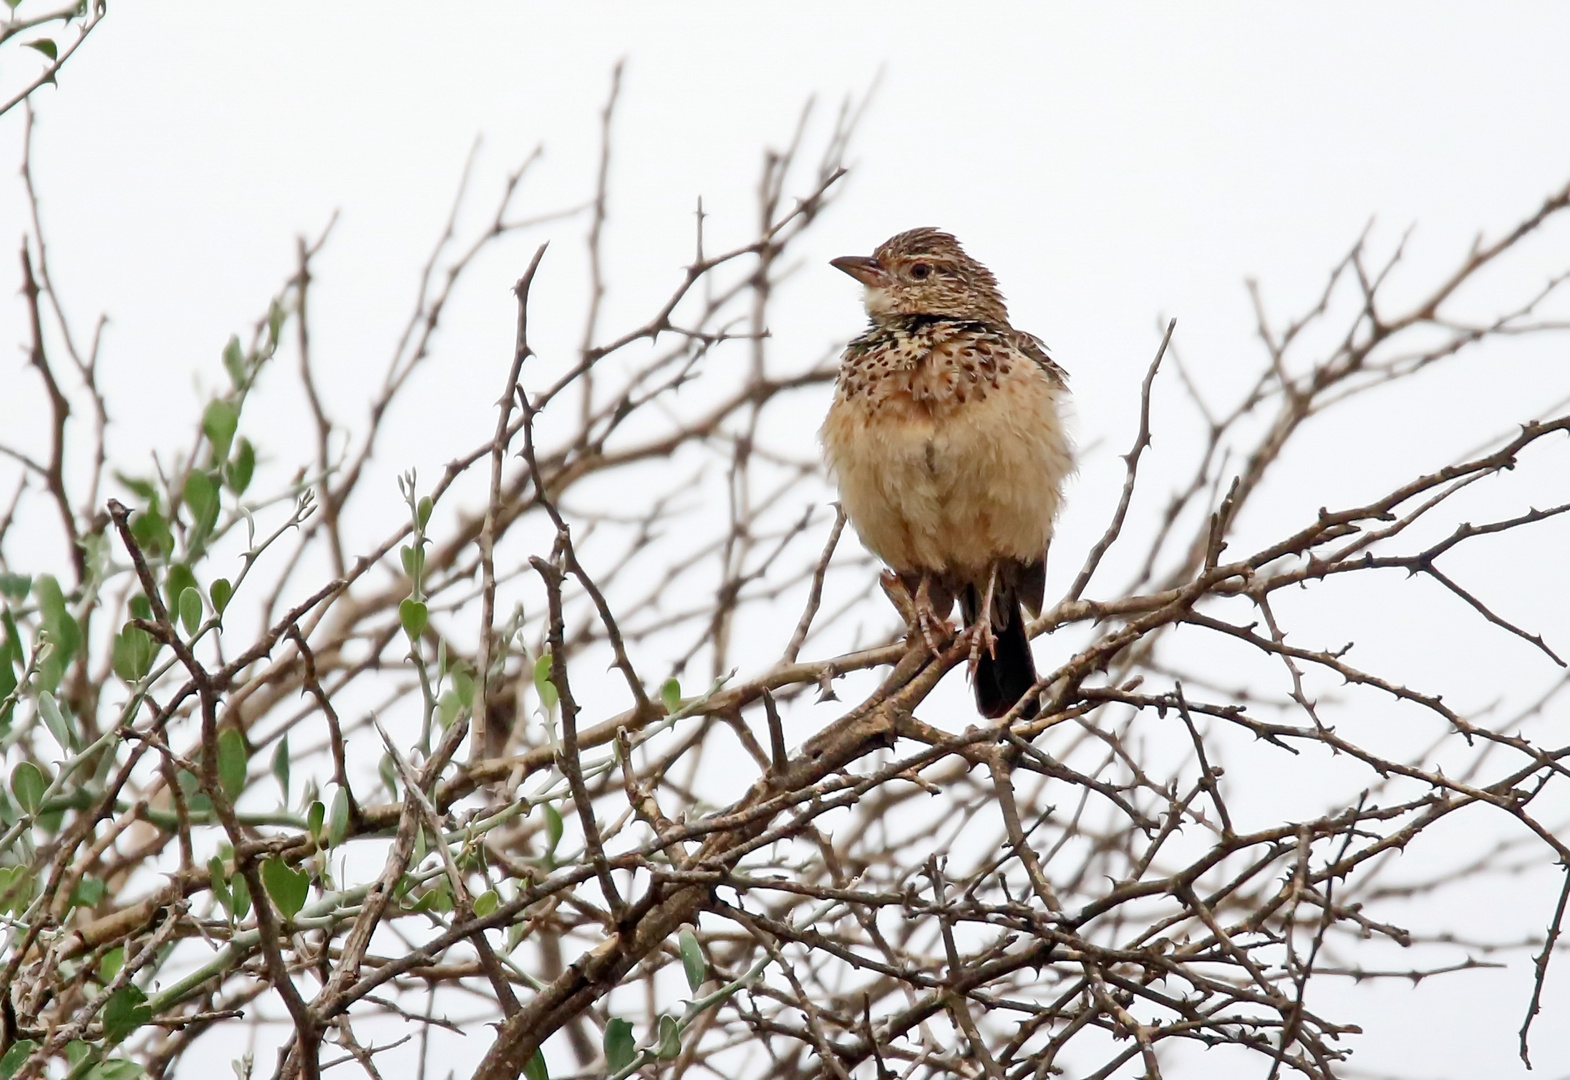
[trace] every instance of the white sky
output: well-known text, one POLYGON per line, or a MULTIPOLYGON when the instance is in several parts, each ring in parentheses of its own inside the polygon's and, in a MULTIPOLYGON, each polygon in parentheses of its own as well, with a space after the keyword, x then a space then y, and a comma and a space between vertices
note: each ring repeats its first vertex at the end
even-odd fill
MULTIPOLYGON (((703 195, 716 245, 745 238, 762 146, 782 144, 809 94, 829 108, 884 76, 850 155, 855 167, 839 204, 811 236, 777 346, 819 353, 861 323, 856 289, 822 263, 919 224, 953 230, 1002 280, 1016 323, 1043 336, 1072 375, 1085 440, 1125 443, 1158 316, 1177 315, 1183 356, 1221 388, 1259 360, 1242 279, 1257 276, 1276 315, 1299 312, 1371 216, 1382 244, 1415 222, 1411 287, 1430 285, 1462 256, 1474 233, 1508 227, 1570 174, 1570 7, 1549 4, 1127 5, 788 4, 784 5, 115 4, 56 89, 40 93, 35 157, 56 280, 79 325, 107 312, 105 379, 122 430, 113 451, 123 457, 180 444, 203 400, 191 380, 215 384, 223 341, 248 327, 293 268, 295 235, 318 233, 335 209, 343 214, 317 269, 317 364, 338 417, 358 421, 367 384, 379 379, 473 139, 481 135, 476 207, 536 142, 547 150, 519 205, 526 214, 582 198, 592 175, 599 112, 614 61, 626 57, 608 238, 613 286, 602 326, 640 323, 690 253, 693 202, 703 195)), ((1508 971, 1357 991, 1369 1004, 1353 1067, 1425 1077, 1516 1077, 1515 1032, 1530 986, 1525 963, 1508 971)), ((1438 386, 1413 409, 1359 413, 1349 456, 1319 471, 1301 462, 1306 506, 1321 481, 1352 482, 1371 454, 1396 474, 1432 466, 1570 392, 1564 341, 1523 345, 1482 382, 1438 386)), ((408 436, 384 447, 386 477, 413 465, 430 477, 484 425, 511 347, 511 284, 534 237, 487 260, 451 310, 436 361, 420 374, 408 436)), ((537 314, 543 346, 571 346, 580 327, 573 302, 583 282, 579 223, 552 230, 537 314)), ((1570 1074, 1570 968, 1555 971, 1535 1046, 1539 1077, 1570 1074)), ((0 361, 0 433, 23 444, 36 432, 39 402, 19 351, 0 361)), ((1502 289, 1516 296, 1570 257, 1565 232, 1527 252, 1502 289)), ((1097 509, 1116 499, 1116 470, 1088 460, 1074 499, 1097 509)), ((20 236, 24 206, 11 164, 0 165, 0 238, 20 236)), ((1569 630, 1555 589, 1541 590, 1533 627, 1569 630)), ((0 155, 14 163, 22 129, 17 113, 0 120, 0 155)), ((26 340, 20 304, 0 303, 11 341, 26 340)), ((1542 888, 1522 902, 1544 919, 1554 896, 1542 888)), ((1091 536, 1102 518, 1090 511, 1064 526, 1091 536)))

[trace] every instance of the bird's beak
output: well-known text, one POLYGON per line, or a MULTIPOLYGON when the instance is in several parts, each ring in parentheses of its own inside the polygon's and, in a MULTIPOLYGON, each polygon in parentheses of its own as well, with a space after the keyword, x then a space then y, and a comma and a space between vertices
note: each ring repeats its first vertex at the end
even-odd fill
POLYGON ((829 264, 848 274, 864 285, 870 287, 876 287, 887 283, 887 275, 880 263, 875 258, 864 256, 845 256, 831 260, 829 264))

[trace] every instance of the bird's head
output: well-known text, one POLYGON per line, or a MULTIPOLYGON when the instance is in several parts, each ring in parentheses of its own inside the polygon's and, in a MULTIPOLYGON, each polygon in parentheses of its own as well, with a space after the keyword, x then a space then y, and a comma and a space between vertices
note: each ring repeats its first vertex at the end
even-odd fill
POLYGON ((970 319, 1007 324, 1007 311, 995 278, 985 267, 967 255, 953 236, 932 228, 919 228, 898 234, 886 241, 870 256, 848 256, 834 259, 830 263, 865 285, 865 305, 872 318, 893 315, 930 315, 970 319))

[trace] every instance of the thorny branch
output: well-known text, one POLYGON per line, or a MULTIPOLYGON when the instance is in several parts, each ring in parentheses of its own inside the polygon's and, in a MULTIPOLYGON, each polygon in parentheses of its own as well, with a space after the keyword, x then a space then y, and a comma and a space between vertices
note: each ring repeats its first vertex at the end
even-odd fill
POLYGON ((0 849, 3 1044, 24 1077, 87 1045, 91 1068, 128 1056, 162 1077, 189 1055, 234 1055, 210 1035, 243 1024, 282 1076, 308 1076, 339 1063, 392 1076, 386 1053, 419 1028, 421 1057, 482 1078, 693 1074, 790 1078, 1183 1075, 1200 1052, 1227 1046, 1272 1076, 1341 1077, 1357 1025, 1326 986, 1341 980, 1412 982, 1533 956, 1518 1053, 1554 979, 1569 885, 1543 889, 1544 933, 1527 939, 1447 917, 1460 890, 1500 873, 1539 885, 1564 866, 1569 746, 1556 737, 1563 627, 1535 626, 1503 566, 1570 517, 1547 477, 1563 476, 1570 416, 1545 413, 1412 477, 1375 469, 1318 510, 1293 510, 1287 468, 1324 445, 1318 418, 1369 392, 1420 394, 1419 373, 1559 330, 1562 275, 1494 317, 1458 314, 1476 276, 1570 208, 1569 186, 1399 308, 1389 294, 1403 255, 1362 235, 1302 316, 1280 325, 1253 288, 1262 356, 1238 399, 1226 408, 1166 325, 1142 381, 1119 495, 1072 581, 1035 624, 1043 709, 983 723, 945 703, 966 643, 906 648, 876 593, 876 568, 843 537, 802 419, 822 409, 833 356, 787 346, 790 268, 816 259, 808 233, 834 198, 858 108, 846 106, 811 161, 812 115, 764 162, 755 221, 725 248, 703 212, 692 259, 642 323, 602 331, 616 82, 600 121, 605 137, 591 201, 519 218, 531 154, 473 237, 460 228, 473 157, 363 431, 352 436, 314 382, 314 242, 251 335, 189 449, 149 470, 124 469, 124 499, 96 506, 103 451, 65 423, 79 403, 106 418, 91 350, 79 349, 50 283, 36 216, 22 256, 30 364, 52 423, 45 445, 3 447, 18 492, 1 527, 67 529, 71 588, 4 562, 0 705, 13 764, 0 849), (517 330, 485 437, 422 490, 427 518, 393 525, 373 478, 399 402, 418 394, 452 298, 492 249, 518 256, 517 330), (1345 643, 1373 636, 1398 576, 1438 605, 1468 650, 1513 647, 1545 671, 1540 685, 1502 686, 1493 705, 1467 703, 1345 643), (572 219, 588 227, 590 280, 581 339, 565 356, 530 346, 531 283, 551 269, 519 234, 572 219), (310 445, 271 447, 254 489, 235 449, 259 370, 294 349, 310 445), (1416 869, 1393 858, 1424 837, 1455 853, 1416 869), (1182 440, 1168 387, 1199 414, 1199 438, 1182 440), (1445 929, 1414 932, 1400 923, 1419 900, 1445 929), (91 498, 65 482, 80 459, 92 468, 91 498), (350 517, 383 538, 350 550, 350 517), (210 552, 227 543, 242 569, 221 572, 210 552))

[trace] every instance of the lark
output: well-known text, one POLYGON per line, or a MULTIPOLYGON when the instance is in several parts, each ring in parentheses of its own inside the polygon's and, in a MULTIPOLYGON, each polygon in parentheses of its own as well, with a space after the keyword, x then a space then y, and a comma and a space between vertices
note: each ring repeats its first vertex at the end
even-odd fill
POLYGON ((870 327, 848 345, 841 362, 835 397, 820 434, 842 507, 865 546, 889 566, 884 585, 934 652, 956 598, 971 642, 970 673, 980 714, 1003 716, 1031 689, 1037 678, 1023 613, 1039 614, 1044 596, 1046 558, 1066 479, 1074 469, 1073 449, 1065 430, 1066 377, 1039 339, 1012 326, 995 277, 946 232, 924 227, 895 235, 869 256, 841 257, 830 263, 863 284, 870 327))

